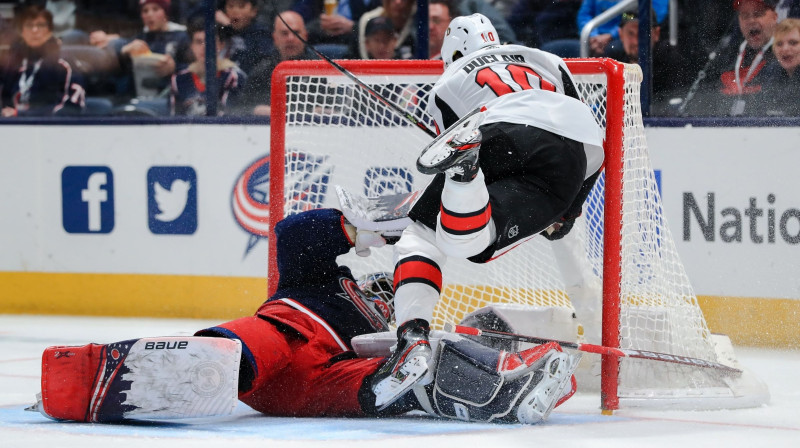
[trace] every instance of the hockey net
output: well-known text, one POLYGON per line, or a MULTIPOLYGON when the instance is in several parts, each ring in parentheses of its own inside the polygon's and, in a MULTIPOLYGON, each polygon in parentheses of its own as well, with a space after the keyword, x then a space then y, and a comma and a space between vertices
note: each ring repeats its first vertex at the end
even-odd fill
MULTIPOLYGON (((650 163, 642 121, 639 94, 641 71, 637 65, 626 65, 607 60, 568 60, 582 98, 605 131, 606 166, 571 234, 557 242, 535 238, 494 261, 481 265, 451 258, 444 267, 443 293, 435 311, 434 329, 446 322, 457 322, 480 307, 498 306, 523 320, 528 316, 531 326, 522 330, 536 336, 570 340, 583 338, 585 342, 664 353, 736 364, 731 352, 721 355, 719 339, 711 335, 678 255, 663 213, 658 183, 650 163)), ((422 189, 431 179, 415 171, 416 156, 431 138, 381 103, 367 91, 322 60, 282 63, 273 75, 270 174, 270 230, 284 216, 309 209, 338 206, 334 184, 368 197, 422 189)), ((711 370, 670 363, 605 357, 587 365, 586 381, 600 382, 602 409, 616 409, 619 405, 700 408, 756 406, 767 399, 762 387, 711 370)), ((443 70, 440 61, 342 61, 342 65, 395 105, 433 129, 432 119, 425 113, 428 92, 443 70)), ((350 253, 338 261, 351 267, 355 276, 393 269, 391 248, 386 246, 365 259, 350 253)), ((270 245, 270 292, 275 292, 277 276, 274 245, 270 245)))

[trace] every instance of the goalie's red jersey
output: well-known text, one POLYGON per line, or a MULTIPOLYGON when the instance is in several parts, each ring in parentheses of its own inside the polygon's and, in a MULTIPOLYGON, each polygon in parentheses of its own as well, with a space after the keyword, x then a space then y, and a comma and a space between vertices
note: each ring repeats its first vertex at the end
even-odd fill
POLYGON ((296 416, 327 416, 362 415, 364 408, 375 403, 359 403, 359 390, 365 379, 377 369, 383 358, 357 359, 350 346, 350 339, 357 335, 388 330, 383 306, 360 291, 349 269, 336 263, 336 257, 349 251, 353 247, 344 230, 344 218, 339 210, 319 209, 287 217, 276 226, 280 279, 276 293, 261 306, 254 316, 241 318, 197 333, 202 336, 220 336, 241 340, 244 362, 241 374, 252 381, 243 389, 240 381, 240 400, 257 410, 269 415, 296 416))

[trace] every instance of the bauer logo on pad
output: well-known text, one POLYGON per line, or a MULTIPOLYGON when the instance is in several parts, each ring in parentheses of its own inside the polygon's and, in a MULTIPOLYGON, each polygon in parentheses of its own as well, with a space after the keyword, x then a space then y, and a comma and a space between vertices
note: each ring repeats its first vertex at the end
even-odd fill
POLYGON ((151 231, 155 234, 193 234, 197 228, 197 178, 195 170, 191 167, 185 166, 156 166, 149 169, 147 175, 148 201, 148 224, 151 231))
POLYGON ((62 224, 67 233, 110 233, 114 227, 114 188, 113 175, 111 169, 105 166, 68 166, 63 169, 61 176, 62 204, 62 224))

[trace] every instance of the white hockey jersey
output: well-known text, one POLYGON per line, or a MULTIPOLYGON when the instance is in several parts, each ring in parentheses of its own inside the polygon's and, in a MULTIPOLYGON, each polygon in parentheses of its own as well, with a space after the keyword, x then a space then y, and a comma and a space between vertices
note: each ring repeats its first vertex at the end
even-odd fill
POLYGON ((599 169, 605 156, 602 147, 602 131, 597 124, 589 107, 579 100, 568 95, 565 87, 564 76, 574 85, 574 80, 564 61, 555 55, 539 50, 517 45, 489 46, 451 63, 431 90, 428 103, 428 112, 434 117, 438 131, 443 131, 460 117, 478 107, 486 106, 484 123, 504 122, 531 125, 583 143, 587 158, 587 177, 599 169))

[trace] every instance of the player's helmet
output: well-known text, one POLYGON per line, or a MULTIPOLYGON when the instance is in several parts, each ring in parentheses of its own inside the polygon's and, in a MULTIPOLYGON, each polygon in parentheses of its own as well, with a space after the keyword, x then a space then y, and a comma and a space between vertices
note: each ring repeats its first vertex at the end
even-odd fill
POLYGON ((481 14, 477 13, 469 16, 463 16, 457 17, 451 21, 446 31, 441 50, 441 55, 446 67, 456 60, 471 53, 486 47, 499 44, 499 38, 496 30, 488 18, 481 14))
POLYGON ((393 279, 392 273, 386 272, 375 272, 361 277, 357 280, 358 287, 369 297, 375 300, 376 305, 383 313, 390 324, 394 319, 394 307, 393 302, 394 298, 393 279))

